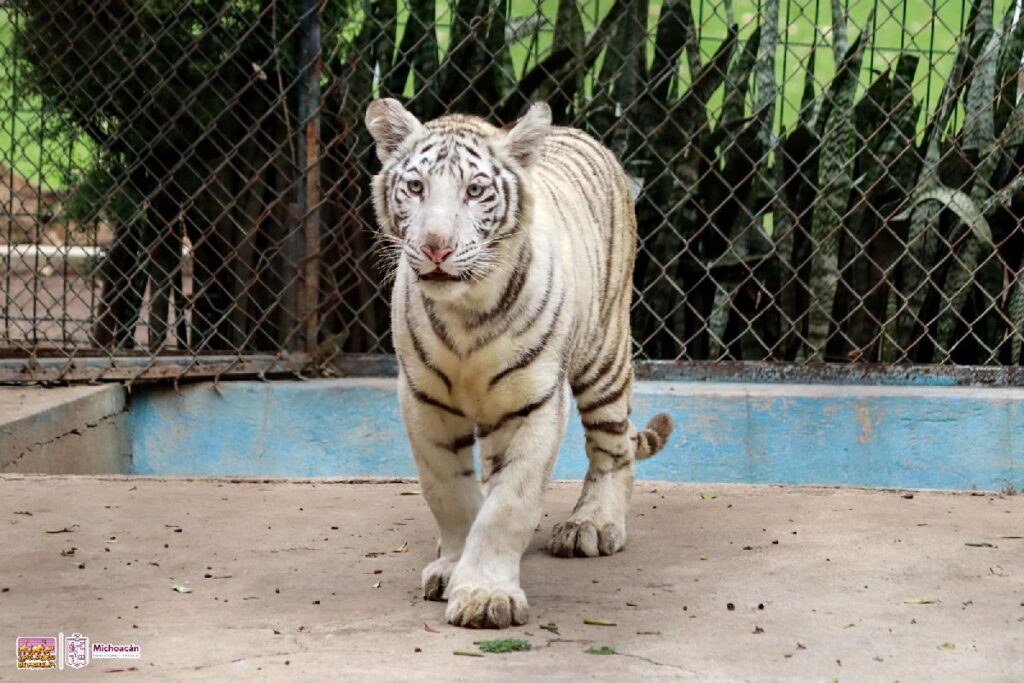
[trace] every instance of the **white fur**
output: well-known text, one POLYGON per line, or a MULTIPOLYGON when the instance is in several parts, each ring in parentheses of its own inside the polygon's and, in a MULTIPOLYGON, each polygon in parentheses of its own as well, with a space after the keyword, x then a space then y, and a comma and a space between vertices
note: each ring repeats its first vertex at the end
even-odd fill
POLYGON ((534 105, 508 134, 474 118, 453 116, 421 124, 392 99, 370 105, 366 120, 385 166, 374 181, 374 200, 383 236, 399 249, 392 310, 394 343, 401 363, 399 398, 426 500, 440 527, 439 558, 423 570, 424 595, 430 599, 448 598, 447 621, 470 627, 503 627, 526 622, 529 606, 520 585, 519 561, 540 518, 543 496, 564 432, 574 394, 585 423, 590 467, 580 500, 568 521, 555 527, 550 550, 563 556, 591 556, 621 551, 626 539, 625 520, 633 484, 633 460, 657 451, 669 434, 648 429, 639 435, 628 419, 632 379, 628 323, 636 226, 624 175, 611 154, 575 130, 552 128, 547 105, 534 105), (424 244, 451 246, 455 252, 439 266, 420 256, 424 244), (469 185, 489 177, 487 201, 473 199, 469 185), (425 280, 435 267, 452 276, 473 275, 459 282, 425 280), (479 443, 482 486, 473 474, 472 434, 479 443), (507 206, 502 223, 492 217, 507 206))

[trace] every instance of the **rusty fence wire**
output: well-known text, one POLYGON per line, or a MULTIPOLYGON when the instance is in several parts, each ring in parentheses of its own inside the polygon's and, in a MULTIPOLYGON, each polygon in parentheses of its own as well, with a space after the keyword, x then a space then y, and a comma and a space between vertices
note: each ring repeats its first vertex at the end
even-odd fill
POLYGON ((633 326, 637 359, 681 362, 814 364, 1020 366, 1024 339, 1024 24, 1020 0, 679 0, 0 0, 0 382, 326 374, 386 366, 377 354, 390 354, 387 286, 374 243, 368 180, 377 163, 361 120, 367 102, 378 96, 398 97, 423 120, 454 110, 509 123, 537 99, 550 103, 557 123, 586 129, 616 152, 629 176, 639 221, 633 326))

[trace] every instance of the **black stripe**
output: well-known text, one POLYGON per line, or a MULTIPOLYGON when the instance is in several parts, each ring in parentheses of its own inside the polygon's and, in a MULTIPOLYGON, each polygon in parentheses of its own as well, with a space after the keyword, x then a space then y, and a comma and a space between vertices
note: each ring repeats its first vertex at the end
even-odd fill
POLYGON ((438 317, 433 307, 433 303, 424 297, 421 292, 420 298, 421 303, 428 317, 432 329, 435 335, 449 351, 458 356, 460 355, 456 348, 455 343, 444 324, 438 317))
POLYGON ((603 397, 585 405, 579 405, 578 409, 581 414, 594 411, 613 403, 622 397, 629 385, 630 378, 627 376, 620 386, 610 394, 608 394, 603 397))
MULTIPOLYGON (((497 220, 497 224, 499 228, 503 228, 507 225, 508 221, 507 221, 510 210, 511 202, 511 194, 508 180, 503 174, 498 176, 501 186, 501 192, 504 199, 502 215, 497 220)), ((517 205, 518 203, 518 193, 517 195, 517 205)))
MULTIPOLYGON (((540 304, 530 318, 513 333, 514 338, 521 336, 525 333, 533 326, 545 311, 554 285, 554 273, 556 265, 554 256, 549 261, 549 267, 547 273, 547 279, 545 291, 542 295, 540 304)), ((563 291, 560 303, 564 300, 564 293, 563 291)))
POLYGON ((508 458, 506 458, 506 453, 502 452, 488 456, 487 460, 490 466, 489 476, 492 476, 498 473, 505 468, 508 463, 508 458))
POLYGON ((462 476, 469 477, 474 476, 475 474, 475 469, 469 468, 471 469, 466 469, 461 472, 462 476))
POLYGON ((497 383, 510 374, 531 365, 542 353, 551 337, 558 327, 560 313, 564 303, 564 295, 553 314, 550 325, 535 345, 524 352, 513 363, 491 378, 488 385, 491 390, 497 383))
POLYGON ((652 446, 651 450, 657 450, 661 448, 665 445, 666 441, 657 431, 650 429, 643 429, 640 433, 646 434, 648 439, 652 442, 652 446))
MULTIPOLYGON (((621 184, 612 182, 606 151, 601 148, 586 136, 567 135, 573 143, 584 143, 594 155, 589 155, 576 145, 557 139, 552 140, 555 147, 561 147, 564 152, 571 152, 571 154, 564 154, 558 159, 562 163, 568 163, 577 160, 588 167, 592 175, 597 178, 600 187, 591 190, 605 189, 598 194, 605 195, 608 188, 621 184)), ((608 242, 604 262, 604 277, 600 277, 601 295, 599 310, 601 317, 607 317, 614 302, 608 297, 612 282, 612 259, 617 245, 618 231, 617 219, 621 193, 612 191, 611 202, 608 208, 609 212, 605 235, 608 242)), ((622 277, 623 282, 630 279, 622 277)), ((591 203, 587 202, 589 208, 591 203)))
POLYGON ((411 379, 406 371, 406 380, 413 396, 419 401, 435 407, 459 417, 465 417, 464 413, 457 408, 448 405, 424 392, 414 385, 411 379))
MULTIPOLYGON (((560 158, 550 160, 551 165, 562 172, 576 187, 577 191, 583 202, 590 217, 590 226, 602 226, 601 217, 595 209, 594 194, 601 195, 597 188, 590 184, 584 184, 585 170, 575 162, 572 156, 567 155, 560 158)), ((591 279, 595 281, 595 291, 607 289, 607 283, 611 276, 609 261, 609 252, 605 248, 605 267, 602 272, 599 256, 602 246, 599 242, 591 245, 589 249, 584 250, 588 263, 591 268, 591 279)), ((566 226, 571 225, 567 221, 560 207, 556 204, 556 208, 566 226)), ((599 311, 604 311, 604 298, 600 298, 599 311)), ((588 231, 583 228, 581 236, 585 241, 588 231)), ((598 238, 604 238, 603 231, 599 231, 598 238)), ((549 193, 554 197, 553 191, 549 188, 549 193)), ((602 297, 606 296, 606 292, 602 291, 602 297)))
MULTIPOLYGON (((572 388, 575 395, 579 396, 597 384, 597 382, 606 376, 618 359, 618 353, 615 356, 607 358, 605 362, 599 367, 597 372, 592 379, 587 380, 582 383, 573 384, 572 388)), ((596 361, 596 357, 600 357, 602 348, 599 346, 594 359, 588 361, 585 365, 588 370, 591 367, 593 362, 596 361)), ((578 381, 587 374, 585 369, 576 380, 578 381)))
POLYGON ((465 435, 455 438, 448 448, 456 453, 467 448, 471 447, 475 444, 476 438, 474 433, 470 433, 465 435))
POLYGON ((541 398, 516 410, 506 413, 496 422, 492 425, 480 425, 477 432, 482 439, 499 429, 512 419, 528 417, 531 413, 544 406, 552 397, 559 388, 564 380, 561 376, 551 389, 541 398))
POLYGON ((596 445, 591 445, 591 448, 595 451, 606 455, 615 460, 618 460, 624 458, 628 459, 629 453, 616 452, 608 450, 596 445))
POLYGON ((421 343, 409 318, 409 288, 406 286, 406 302, 405 321, 414 349, 419 360, 425 367, 436 375, 444 384, 450 393, 452 385, 450 378, 434 364, 427 354, 421 343))
POLYGON ((513 272, 509 278, 501 297, 495 306, 467 321, 466 326, 470 329, 476 328, 508 311, 517 300, 528 278, 530 267, 532 263, 532 249, 529 241, 525 239, 520 247, 519 259, 513 272))
POLYGON ((629 424, 628 420, 623 420, 618 422, 614 421, 609 421, 591 422, 583 421, 584 430, 601 432, 616 435, 621 435, 627 433, 629 424))
MULTIPOLYGON (((545 185, 543 188, 551 199, 552 204, 559 218, 564 226, 569 226, 575 224, 569 221, 562 208, 561 203, 551 187, 545 185)), ((591 274, 595 277, 599 277, 598 269, 596 262, 592 260, 591 249, 582 249, 591 267, 591 274)), ((587 327, 591 326, 588 315, 587 327)))
POLYGON ((564 128, 558 130, 554 136, 548 138, 561 143, 560 137, 565 137, 574 142, 579 142, 590 148, 595 154, 599 158, 603 157, 603 161, 610 163, 608 158, 611 153, 609 150, 591 136, 583 134, 577 134, 579 131, 564 128))
POLYGON ((553 158, 548 161, 548 165, 556 170, 561 171, 562 181, 568 181, 572 188, 578 195, 586 206, 592 220, 591 225, 599 224, 598 218, 594 213, 591 204, 591 197, 587 186, 583 184, 582 180, 576 171, 581 170, 564 159, 553 158))
POLYGON ((650 433, 646 430, 637 433, 638 445, 638 450, 645 450, 649 453, 653 452, 655 449, 651 447, 650 440, 650 433))

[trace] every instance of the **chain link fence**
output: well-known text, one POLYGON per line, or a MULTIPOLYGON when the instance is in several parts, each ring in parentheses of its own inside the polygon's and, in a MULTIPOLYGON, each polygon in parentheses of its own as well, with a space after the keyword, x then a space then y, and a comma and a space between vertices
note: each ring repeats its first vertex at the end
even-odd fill
POLYGON ((368 181, 377 164, 361 118, 374 97, 398 97, 423 120, 455 110, 509 123, 535 99, 550 102, 557 123, 586 129, 616 152, 631 179, 640 229, 633 316, 636 357, 640 360, 742 362, 1020 366, 1024 327, 1024 71, 1024 21, 1019 0, 871 0, 735 0, 715 4, 696 0, 191 0, 5 0, 0 12, 0 382, 170 378, 364 371, 390 352, 388 291, 375 250, 368 181))

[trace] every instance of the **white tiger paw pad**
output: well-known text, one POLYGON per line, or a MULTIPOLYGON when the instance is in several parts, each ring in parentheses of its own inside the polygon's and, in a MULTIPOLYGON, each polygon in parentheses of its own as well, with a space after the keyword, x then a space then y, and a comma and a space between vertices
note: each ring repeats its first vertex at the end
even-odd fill
POLYGON ((441 601, 446 600, 446 593, 450 578, 456 562, 445 558, 438 558, 423 569, 421 577, 424 600, 441 601))
POLYGON ((513 589, 461 586, 452 590, 449 596, 445 615, 448 623, 469 628, 487 628, 500 629, 528 623, 528 604, 524 592, 517 587, 513 589))
POLYGON ((622 550, 626 541, 625 524, 611 522, 600 525, 588 520, 571 520, 555 525, 548 547, 551 553, 556 556, 569 558, 574 557, 595 557, 599 555, 611 555, 622 550))

